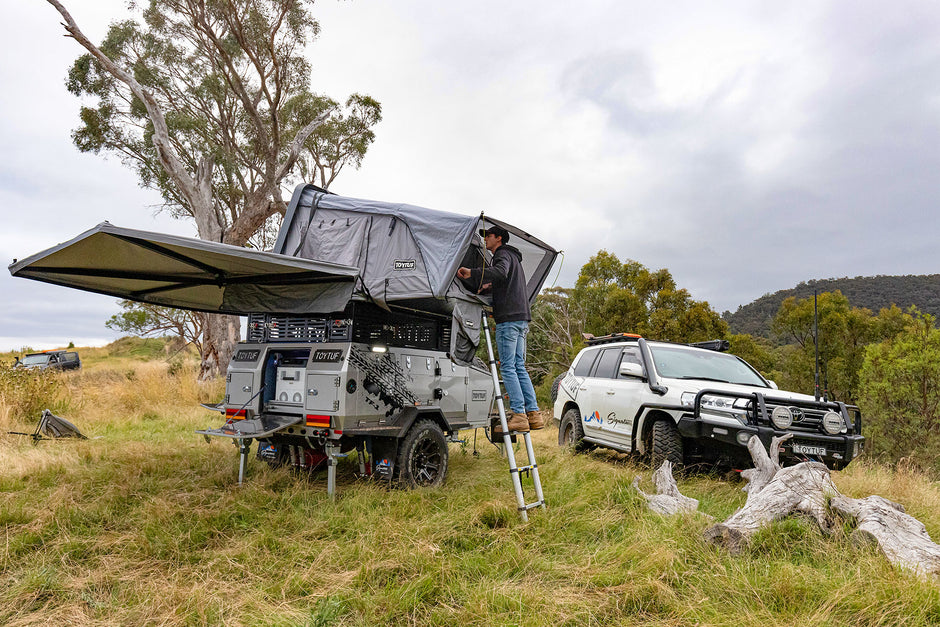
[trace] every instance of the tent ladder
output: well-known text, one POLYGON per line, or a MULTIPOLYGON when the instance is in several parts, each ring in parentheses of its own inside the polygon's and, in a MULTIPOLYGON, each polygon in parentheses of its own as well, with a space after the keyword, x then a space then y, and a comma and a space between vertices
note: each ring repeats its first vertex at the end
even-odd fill
POLYGON ((528 510, 540 507, 545 508, 545 502, 534 452, 529 431, 522 433, 528 458, 528 464, 521 467, 517 466, 512 443, 512 436, 509 431, 503 397, 494 354, 486 312, 483 312, 483 327, 487 345, 490 369, 493 381, 503 438, 504 447, 509 463, 509 469, 517 501, 517 508, 524 523, 528 521, 528 510), (522 472, 531 473, 536 494, 536 501, 527 504, 523 490, 520 476, 522 472))

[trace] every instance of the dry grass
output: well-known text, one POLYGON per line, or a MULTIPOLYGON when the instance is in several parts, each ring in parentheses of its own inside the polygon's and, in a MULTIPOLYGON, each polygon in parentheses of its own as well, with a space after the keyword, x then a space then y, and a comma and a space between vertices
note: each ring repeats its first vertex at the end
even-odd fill
MULTIPOLYGON (((94 440, 31 443, 27 438, 0 435, 0 623, 7 625, 218 624, 241 625, 495 625, 931 625, 940 622, 938 586, 893 569, 871 548, 856 547, 844 536, 825 537, 803 520, 782 521, 760 535, 744 554, 736 557, 703 543, 701 533, 710 522, 698 515, 666 519, 650 513, 630 485, 635 474, 650 475, 622 456, 599 453, 575 456, 557 448, 554 428, 533 434, 549 508, 531 513, 529 525, 519 523, 505 460, 483 439, 452 445, 448 481, 441 489, 406 491, 356 479, 352 462, 340 465, 338 499, 328 499, 322 475, 313 482, 251 460, 247 484, 237 488, 236 449, 217 440, 208 446, 192 431, 219 421, 197 404, 221 396, 221 384, 199 386, 188 369, 125 356, 110 362, 104 357, 63 380, 70 405, 67 416, 94 440)), ((858 463, 834 477, 840 489, 854 497, 877 493, 905 504, 938 537, 938 484, 911 471, 858 463)), ((740 484, 706 475, 680 480, 681 491, 700 500, 702 511, 722 519, 745 501, 740 484)), ((0 404, 0 428, 31 426, 9 419, 0 404)))

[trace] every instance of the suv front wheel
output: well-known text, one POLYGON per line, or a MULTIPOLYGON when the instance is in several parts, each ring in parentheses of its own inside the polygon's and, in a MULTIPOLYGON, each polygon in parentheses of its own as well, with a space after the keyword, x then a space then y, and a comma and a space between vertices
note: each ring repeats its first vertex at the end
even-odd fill
POLYGON ((681 436, 675 423, 670 420, 659 420, 653 424, 652 435, 652 453, 651 457, 652 467, 654 471, 658 469, 664 461, 668 460, 677 468, 683 464, 683 444, 681 436))

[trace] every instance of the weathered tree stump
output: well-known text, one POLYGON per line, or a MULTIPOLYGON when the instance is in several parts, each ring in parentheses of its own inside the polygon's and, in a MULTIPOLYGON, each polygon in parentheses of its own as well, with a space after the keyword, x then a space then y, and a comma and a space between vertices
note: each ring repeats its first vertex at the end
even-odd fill
POLYGON ((856 522, 856 527, 852 537, 857 541, 876 544, 885 555, 889 561, 903 568, 913 571, 922 576, 940 574, 940 547, 931 540, 924 525, 920 521, 905 513, 903 506, 876 495, 861 499, 853 499, 841 495, 832 499, 830 506, 831 510, 856 522))
POLYGON ((871 496, 864 499, 852 499, 841 494, 832 482, 829 469, 819 462, 804 462, 788 468, 780 467, 778 454, 779 444, 789 436, 772 439, 770 456, 755 435, 747 445, 756 466, 741 473, 749 483, 744 489, 748 494, 746 503, 728 519, 705 530, 704 538, 735 552, 740 551, 759 528, 770 522, 794 514, 802 514, 813 518, 825 533, 832 533, 838 515, 855 525, 853 536, 857 541, 874 542, 890 562, 923 576, 940 574, 940 547, 931 540, 923 524, 904 512, 903 506, 878 496, 871 496))
POLYGON ((663 515, 673 515, 683 512, 695 512, 698 507, 698 501, 680 493, 672 472, 672 463, 667 460, 654 473, 652 478, 657 493, 653 495, 647 494, 638 487, 642 477, 636 476, 632 486, 647 500, 649 508, 653 511, 663 515))

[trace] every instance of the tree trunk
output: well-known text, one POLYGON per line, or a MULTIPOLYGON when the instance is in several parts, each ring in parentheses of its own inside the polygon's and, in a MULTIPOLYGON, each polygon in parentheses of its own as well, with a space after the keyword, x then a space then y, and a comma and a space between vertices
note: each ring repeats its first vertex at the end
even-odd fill
POLYGON ((224 374, 233 355, 240 336, 240 321, 238 316, 217 314, 204 314, 203 339, 199 379, 204 381, 224 374))

